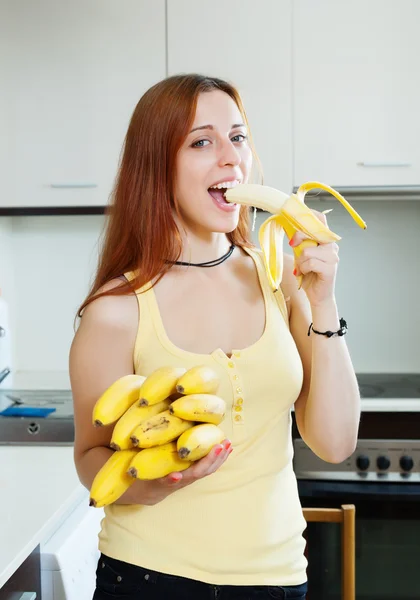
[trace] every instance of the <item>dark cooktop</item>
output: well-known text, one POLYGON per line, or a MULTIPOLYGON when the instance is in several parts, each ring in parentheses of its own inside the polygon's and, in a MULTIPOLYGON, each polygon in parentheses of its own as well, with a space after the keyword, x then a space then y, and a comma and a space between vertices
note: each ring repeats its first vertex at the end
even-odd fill
POLYGON ((408 399, 413 399, 420 398, 420 374, 403 374, 375 373, 357 374, 361 398, 372 399, 376 398, 381 399, 391 398, 408 399))

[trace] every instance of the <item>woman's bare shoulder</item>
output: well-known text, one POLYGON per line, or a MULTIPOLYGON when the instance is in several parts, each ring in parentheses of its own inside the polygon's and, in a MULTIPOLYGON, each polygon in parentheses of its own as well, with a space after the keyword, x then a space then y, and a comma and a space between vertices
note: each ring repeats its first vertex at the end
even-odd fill
MULTIPOLYGON (((115 295, 108 294, 95 299, 85 308, 81 321, 92 325, 96 324, 111 328, 132 330, 138 326, 138 304, 136 296, 132 291, 127 293, 115 295)), ((125 284, 125 280, 121 278, 116 278, 104 284, 98 291, 98 294, 110 291, 125 284)))

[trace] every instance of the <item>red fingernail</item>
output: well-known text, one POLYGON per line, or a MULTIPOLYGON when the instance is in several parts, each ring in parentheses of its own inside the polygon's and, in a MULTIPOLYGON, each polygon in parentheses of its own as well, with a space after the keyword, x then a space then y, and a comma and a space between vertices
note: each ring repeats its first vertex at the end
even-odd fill
POLYGON ((293 271, 293 275, 295 275, 296 277, 297 271, 296 267, 293 271))
POLYGON ((223 446, 218 446, 215 450, 216 457, 217 456, 219 456, 223 449, 223 446))
POLYGON ((294 241, 292 238, 289 242, 289 245, 292 246, 293 246, 294 242, 294 241))
POLYGON ((225 446, 225 450, 228 450, 231 446, 232 445, 230 441, 226 442, 225 446))
POLYGON ((232 452, 233 450, 233 447, 230 447, 229 450, 228 454, 229 456, 232 452))
POLYGON ((169 476, 170 480, 174 482, 177 482, 181 480, 182 476, 181 474, 174 474, 169 476))

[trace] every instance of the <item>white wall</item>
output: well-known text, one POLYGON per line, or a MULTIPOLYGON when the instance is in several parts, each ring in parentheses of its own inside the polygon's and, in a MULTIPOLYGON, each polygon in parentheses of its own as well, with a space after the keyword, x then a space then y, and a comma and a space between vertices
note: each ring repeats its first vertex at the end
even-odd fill
MULTIPOLYGON (((337 283, 337 296, 340 313, 348 322, 349 330, 347 340, 357 372, 420 372, 420 357, 417 334, 420 328, 418 301, 420 294, 420 272, 418 267, 420 216, 420 202, 359 202, 355 206, 369 226, 365 232, 360 229, 337 201, 325 201, 307 204, 319 210, 335 208, 328 216, 330 228, 341 236, 339 273, 337 283)), ((0 273, 6 289, 11 290, 11 265, 13 260, 14 288, 11 310, 15 336, 15 368, 21 371, 67 371, 68 352, 73 335, 73 319, 78 306, 85 297, 96 264, 98 239, 104 223, 103 216, 17 217, 0 220, 0 232, 5 230, 12 235, 0 236, 0 273)), ((263 213, 258 213, 257 226, 267 216, 263 213)))
POLYGON ((13 265, 12 258, 13 260, 12 243, 12 217, 1 217, 0 220, 0 287, 2 295, 8 300, 12 293, 13 289, 13 265))
MULTIPOLYGON (((419 299, 420 295, 420 270, 418 264, 420 253, 420 240, 418 234, 420 223, 420 202, 408 201, 361 201, 353 204, 367 224, 367 229, 361 231, 338 201, 307 202, 311 208, 321 211, 333 207, 333 212, 328 214, 328 226, 343 238, 339 241, 340 259, 336 290, 337 299, 340 316, 346 319, 349 330, 346 338, 356 372, 392 372, 399 373, 420 372, 420 356, 418 334, 420 327, 419 299)), ((265 217, 259 212, 258 222, 265 217)), ((286 252, 292 252, 288 246, 286 252)))
POLYGON ((96 265, 98 238, 102 230, 104 220, 104 216, 44 216, 42 217, 14 217, 12 225, 12 248, 15 285, 11 310, 15 335, 15 368, 20 371, 67 371, 68 352, 73 335, 73 320, 78 307, 84 299, 96 265))

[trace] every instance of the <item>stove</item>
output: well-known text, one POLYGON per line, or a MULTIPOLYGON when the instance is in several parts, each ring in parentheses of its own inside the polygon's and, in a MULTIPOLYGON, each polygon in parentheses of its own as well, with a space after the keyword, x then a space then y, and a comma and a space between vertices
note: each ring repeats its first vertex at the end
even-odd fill
POLYGON ((357 444, 356 451, 346 460, 338 464, 327 463, 323 461, 312 452, 301 439, 294 441, 295 456, 294 463, 297 479, 310 480, 368 482, 391 483, 415 483, 420 484, 420 441, 399 439, 392 440, 372 439, 359 439, 357 444))
POLYGON ((362 411, 356 450, 348 459, 339 464, 327 463, 315 455, 301 439, 293 417, 294 468, 298 480, 318 480, 326 482, 353 482, 362 484, 375 483, 420 484, 420 374, 359 374, 358 379, 362 402, 362 411))
POLYGON ((0 415, 0 445, 73 445, 74 439, 73 395, 70 390, 56 389, 36 390, 0 389, 0 404, 14 406, 14 416, 0 415), (25 415, 28 409, 34 409, 30 411, 36 416, 25 415), (21 409, 23 416, 18 416, 21 409), (45 416, 41 415, 45 411, 45 416))
POLYGON ((358 374, 357 377, 361 398, 386 400, 393 399, 420 399, 420 374, 380 374, 368 373, 366 374, 358 374))
MULTIPOLYGON (((362 409, 356 450, 348 459, 339 464, 325 463, 310 450, 299 436, 293 415, 294 466, 300 500, 303 507, 320 508, 339 508, 344 505, 354 505, 356 509, 355 535, 356 543, 356 585, 355 596, 359 600, 382 600, 394 598, 401 600, 418 600, 420 596, 420 582, 413 557, 417 559, 420 535, 420 374, 373 374, 358 374, 362 409)), ((333 523, 310 523, 305 534, 307 546, 309 593, 312 600, 335 600, 341 597, 341 567, 340 562, 342 541, 339 528, 333 523)))

